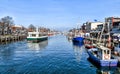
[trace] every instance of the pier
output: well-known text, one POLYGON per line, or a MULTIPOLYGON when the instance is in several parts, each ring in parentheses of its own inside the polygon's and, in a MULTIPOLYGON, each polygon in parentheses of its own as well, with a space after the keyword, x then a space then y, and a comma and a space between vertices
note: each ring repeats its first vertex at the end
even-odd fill
POLYGON ((0 43, 6 43, 8 42, 19 41, 27 38, 26 37, 25 35, 21 35, 13 36, 15 35, 10 35, 8 36, 0 36, 0 43))

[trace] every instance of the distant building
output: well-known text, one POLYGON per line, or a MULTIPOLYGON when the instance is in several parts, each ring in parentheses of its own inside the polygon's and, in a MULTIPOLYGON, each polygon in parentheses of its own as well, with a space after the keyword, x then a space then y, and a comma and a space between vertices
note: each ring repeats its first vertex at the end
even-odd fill
POLYGON ((104 24, 99 24, 101 25, 97 25, 97 31, 102 31, 103 25, 104 24))
POLYGON ((111 33, 112 34, 116 33, 120 33, 120 17, 107 17, 109 18, 105 18, 105 21, 106 23, 109 22, 111 33))
POLYGON ((110 24, 110 28, 118 28, 120 25, 120 17, 107 17, 109 18, 105 18, 105 22, 107 23, 108 21, 110 24))
POLYGON ((81 27, 82 32, 85 33, 86 31, 86 23, 83 23, 83 25, 81 27))
POLYGON ((86 32, 88 33, 93 30, 96 30, 98 27, 98 25, 102 25, 104 23, 102 22, 86 22, 86 32))
POLYGON ((12 26, 11 27, 11 28, 13 35, 26 35, 27 33, 27 29, 22 26, 16 25, 12 26))

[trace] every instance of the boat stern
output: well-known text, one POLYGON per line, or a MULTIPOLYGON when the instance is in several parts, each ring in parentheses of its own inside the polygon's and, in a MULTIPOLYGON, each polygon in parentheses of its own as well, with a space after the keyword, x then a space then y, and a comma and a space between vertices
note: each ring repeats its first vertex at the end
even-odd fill
POLYGON ((101 66, 106 66, 113 67, 117 67, 118 61, 117 59, 111 59, 109 60, 101 60, 100 63, 101 66))

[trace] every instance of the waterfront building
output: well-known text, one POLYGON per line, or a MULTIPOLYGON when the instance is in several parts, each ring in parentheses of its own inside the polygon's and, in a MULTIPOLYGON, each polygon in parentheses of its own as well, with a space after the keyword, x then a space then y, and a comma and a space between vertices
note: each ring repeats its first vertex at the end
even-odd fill
POLYGON ((12 34, 15 35, 27 35, 27 29, 25 27, 17 25, 13 25, 15 26, 11 26, 12 34))
POLYGON ((107 17, 109 18, 105 18, 105 22, 109 22, 110 24, 111 31, 111 35, 113 39, 113 42, 117 43, 120 42, 120 17, 107 17))
POLYGON ((98 25, 102 25, 104 23, 102 22, 86 22, 86 33, 88 33, 93 30, 96 30, 98 26, 98 25))
POLYGON ((111 29, 112 28, 116 28, 120 27, 120 17, 107 17, 109 18, 105 18, 105 22, 109 22, 110 24, 111 29))

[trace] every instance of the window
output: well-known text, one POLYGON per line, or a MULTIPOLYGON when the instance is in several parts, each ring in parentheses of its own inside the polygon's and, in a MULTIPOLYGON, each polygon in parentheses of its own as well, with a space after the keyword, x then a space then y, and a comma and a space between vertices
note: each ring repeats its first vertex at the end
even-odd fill
POLYGON ((44 34, 39 34, 39 36, 44 36, 44 34))
POLYGON ((107 50, 107 54, 109 54, 109 50, 107 50))
POLYGON ((32 37, 36 37, 36 34, 32 34, 32 37))
POLYGON ((104 54, 106 54, 106 50, 104 50, 104 54))

